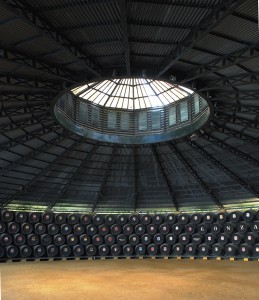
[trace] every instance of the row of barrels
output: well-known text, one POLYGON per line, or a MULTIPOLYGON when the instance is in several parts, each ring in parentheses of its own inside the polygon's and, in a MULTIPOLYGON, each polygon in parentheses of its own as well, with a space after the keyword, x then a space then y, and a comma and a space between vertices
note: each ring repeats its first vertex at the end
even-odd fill
POLYGON ((105 244, 102 244, 98 246, 91 244, 87 246, 79 245, 70 246, 66 244, 61 246, 57 246, 52 244, 47 246, 39 245, 33 246, 31 247, 27 245, 19 246, 12 245, 4 247, 0 246, 0 258, 4 257, 4 256, 10 259, 21 258, 35 258, 58 257, 73 257, 112 256, 158 256, 156 255, 165 256, 196 256, 205 257, 209 256, 220 257, 224 256, 229 257, 252 257, 259 258, 259 244, 252 246, 247 244, 243 244, 239 246, 232 244, 225 245, 217 244, 211 246, 207 244, 202 244, 198 246, 194 244, 188 244, 185 246, 181 244, 176 244, 173 246, 166 244, 159 245, 155 244, 143 245, 145 244, 138 244, 134 246, 129 244, 123 246, 116 244, 109 246, 105 244))
POLYGON ((203 234, 210 233, 214 234, 227 233, 245 233, 250 232, 259 233, 259 221, 249 222, 243 222, 238 223, 228 222, 224 224, 218 223, 208 224, 204 223, 196 224, 191 223, 184 225, 177 223, 172 225, 164 223, 159 225, 155 224, 147 224, 149 225, 138 224, 134 226, 130 224, 120 225, 115 224, 109 225, 104 224, 97 226, 92 224, 88 225, 76 224, 77 225, 63 224, 59 225, 54 223, 49 224, 37 223, 33 224, 29 223, 24 223, 10 222, 6 223, 0 222, 0 234, 4 233, 15 234, 20 233, 25 234, 29 234, 33 233, 38 234, 43 234, 47 233, 53 235, 60 233, 64 235, 67 235, 72 233, 76 235, 80 235, 85 233, 91 236, 97 234, 97 233, 104 236, 110 233, 114 235, 118 235, 122 233, 126 235, 130 235, 134 233, 141 235, 145 234, 145 233, 153 235, 158 233, 165 234, 172 233, 178 235, 184 232, 190 234, 198 233, 203 234))
POLYGON ((250 210, 243 212, 236 211, 234 212, 205 213, 205 214, 200 213, 188 214, 184 213, 180 214, 169 214, 165 215, 159 214, 152 215, 148 214, 116 215, 106 215, 98 214, 94 215, 88 214, 71 214, 47 212, 42 213, 38 212, 14 212, 5 210, 1 212, 1 222, 9 222, 14 221, 18 223, 25 223, 23 222, 50 224, 50 223, 61 224, 66 224, 74 225, 78 223, 85 225, 93 224, 98 226, 102 224, 111 225, 115 224, 124 225, 128 223, 131 225, 144 224, 142 225, 154 224, 158 225, 163 223, 170 224, 178 223, 182 225, 185 225, 189 223, 194 224, 205 223, 210 224, 215 222, 219 223, 232 222, 236 223, 241 221, 250 222, 259 220, 259 211, 250 210))
POLYGON ((117 236, 110 234, 104 236, 97 234, 90 236, 86 234, 79 235, 70 234, 65 236, 60 234, 52 236, 48 234, 37 235, 35 234, 24 235, 20 234, 10 235, 6 233, 0 235, 0 245, 3 246, 16 245, 21 246, 26 244, 32 246, 39 244, 46 246, 53 243, 58 246, 60 246, 66 243, 72 246, 77 244, 86 245, 91 243, 98 246, 104 243, 109 246, 115 244, 124 245, 128 243, 132 245, 136 245, 140 243, 147 245, 153 243, 159 245, 166 243, 170 245, 173 245, 177 243, 184 245, 191 243, 198 245, 204 243, 211 245, 218 243, 224 245, 231 243, 237 245, 244 243, 251 245, 259 243, 259 235, 252 232, 247 234, 240 233, 228 234, 223 233, 218 235, 216 235, 209 233, 205 235, 195 234, 192 235, 185 233, 179 235, 171 234, 164 235, 160 233, 154 235, 146 234, 141 235, 133 234, 128 236, 123 234, 117 236))

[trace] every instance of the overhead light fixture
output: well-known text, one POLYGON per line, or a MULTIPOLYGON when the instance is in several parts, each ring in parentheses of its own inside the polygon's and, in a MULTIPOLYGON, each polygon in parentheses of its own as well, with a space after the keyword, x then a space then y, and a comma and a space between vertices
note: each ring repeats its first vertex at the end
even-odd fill
POLYGON ((181 137, 190 135, 207 123, 211 115, 212 107, 209 101, 202 95, 184 86, 178 85, 169 81, 153 79, 154 78, 132 77, 115 77, 105 79, 89 81, 69 88, 65 90, 56 97, 53 102, 51 108, 55 118, 62 126, 75 133, 82 136, 93 139, 107 142, 125 144, 143 144, 161 142, 174 139, 181 137))

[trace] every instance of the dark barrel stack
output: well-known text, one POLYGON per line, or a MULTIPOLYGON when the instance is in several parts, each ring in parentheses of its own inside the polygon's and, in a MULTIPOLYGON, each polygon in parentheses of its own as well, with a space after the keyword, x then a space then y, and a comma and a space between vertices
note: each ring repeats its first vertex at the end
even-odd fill
POLYGON ((61 213, 46 212, 42 213, 36 212, 23 212, 1 211, 0 228, 0 260, 15 259, 55 258, 92 257, 129 257, 148 256, 219 257, 227 258, 229 257, 259 259, 259 212, 250 210, 245 212, 235 211, 231 212, 180 214, 136 214, 128 215, 124 214, 118 215, 91 214, 61 213))

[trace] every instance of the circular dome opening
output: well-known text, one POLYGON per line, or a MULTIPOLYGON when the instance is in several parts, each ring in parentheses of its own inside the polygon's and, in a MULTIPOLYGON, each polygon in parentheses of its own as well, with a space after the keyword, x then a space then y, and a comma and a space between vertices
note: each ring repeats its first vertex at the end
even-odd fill
POLYGON ((92 81, 75 86, 64 91, 55 98, 52 105, 52 110, 56 119, 62 126, 75 133, 82 136, 93 139, 107 142, 125 144, 143 144, 160 142, 174 139, 188 135, 199 129, 208 122, 212 109, 210 103, 200 94, 188 88, 168 81, 145 78, 111 78, 92 81))

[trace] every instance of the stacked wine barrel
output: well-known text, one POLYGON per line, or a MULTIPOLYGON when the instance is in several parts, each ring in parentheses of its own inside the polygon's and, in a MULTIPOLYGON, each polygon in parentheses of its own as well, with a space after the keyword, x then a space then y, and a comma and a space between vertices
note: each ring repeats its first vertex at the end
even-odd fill
POLYGON ((159 214, 152 215, 148 214, 117 215, 87 214, 71 214, 47 212, 42 213, 36 212, 23 212, 1 211, 0 232, 0 260, 15 259, 57 258, 92 257, 123 257, 127 256, 136 257, 140 256, 197 257, 214 257, 259 258, 259 212, 250 210, 243 212, 237 211, 233 212, 181 214, 169 214, 165 215, 159 214))

